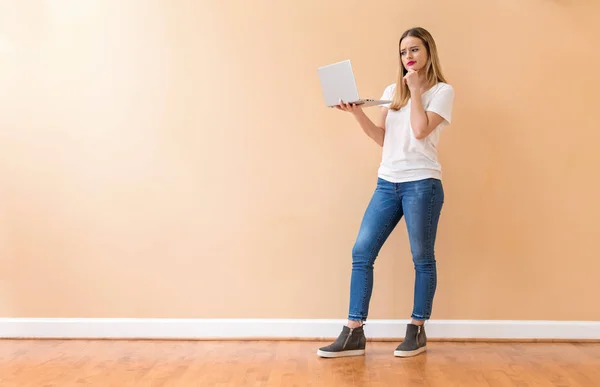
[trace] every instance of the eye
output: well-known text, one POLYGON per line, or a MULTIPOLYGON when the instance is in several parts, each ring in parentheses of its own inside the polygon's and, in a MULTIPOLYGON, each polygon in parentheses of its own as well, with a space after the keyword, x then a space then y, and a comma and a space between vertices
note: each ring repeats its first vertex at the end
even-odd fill
POLYGON ((400 56, 405 56, 406 54, 406 52, 404 51, 400 53, 402 55, 400 56))
POLYGON ((412 48, 412 52, 417 52, 418 50, 418 48, 414 48, 413 50, 412 48))

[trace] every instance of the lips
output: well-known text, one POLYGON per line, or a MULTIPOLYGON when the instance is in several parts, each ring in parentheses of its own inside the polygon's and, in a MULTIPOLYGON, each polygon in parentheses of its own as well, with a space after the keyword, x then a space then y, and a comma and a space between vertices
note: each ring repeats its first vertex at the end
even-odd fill
POLYGON ((411 66, 415 64, 417 62, 413 61, 409 61, 407 64, 407 66, 411 66))

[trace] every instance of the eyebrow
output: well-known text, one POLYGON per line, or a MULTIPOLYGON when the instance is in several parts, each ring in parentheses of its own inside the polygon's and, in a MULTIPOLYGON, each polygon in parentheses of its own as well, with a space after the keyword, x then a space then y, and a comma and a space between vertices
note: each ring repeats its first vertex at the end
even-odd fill
MULTIPOLYGON (((416 48, 420 47, 417 45, 415 46, 409 47, 409 49, 416 48)), ((401 49, 401 51, 405 51, 407 49, 405 48, 406 49, 401 49)))

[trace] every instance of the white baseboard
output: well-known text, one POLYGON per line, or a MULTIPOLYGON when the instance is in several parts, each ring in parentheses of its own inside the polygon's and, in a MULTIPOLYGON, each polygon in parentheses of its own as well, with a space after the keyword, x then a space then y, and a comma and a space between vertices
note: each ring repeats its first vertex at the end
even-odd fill
MULTIPOLYGON (((74 339, 78 338, 119 339, 297 339, 327 339, 336 337, 339 333, 344 320, 295 319, 173 319, 81 318, 0 318, 0 338, 59 338, 74 339)), ((524 340, 600 340, 600 322, 574 321, 454 320, 430 320, 426 325, 428 337, 432 339, 443 339, 454 340, 459 339, 524 340)), ((365 326, 365 333, 369 339, 399 339, 403 337, 407 320, 369 320, 365 326)))

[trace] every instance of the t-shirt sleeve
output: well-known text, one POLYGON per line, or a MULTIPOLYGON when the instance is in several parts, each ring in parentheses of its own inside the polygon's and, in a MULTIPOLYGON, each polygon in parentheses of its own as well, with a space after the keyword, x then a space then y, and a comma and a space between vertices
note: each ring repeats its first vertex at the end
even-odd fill
POLYGON ((429 105, 426 109, 426 111, 430 111, 438 114, 444 119, 446 124, 450 124, 452 119, 452 114, 454 98, 454 90, 452 86, 446 84, 441 89, 437 91, 430 101, 429 105))
MULTIPOLYGON (((386 87, 380 99, 383 100, 387 100, 392 101, 394 96, 394 93, 395 85, 393 84, 386 87)), ((378 106, 383 107, 389 108, 391 106, 391 102, 387 104, 382 104, 378 106)))

